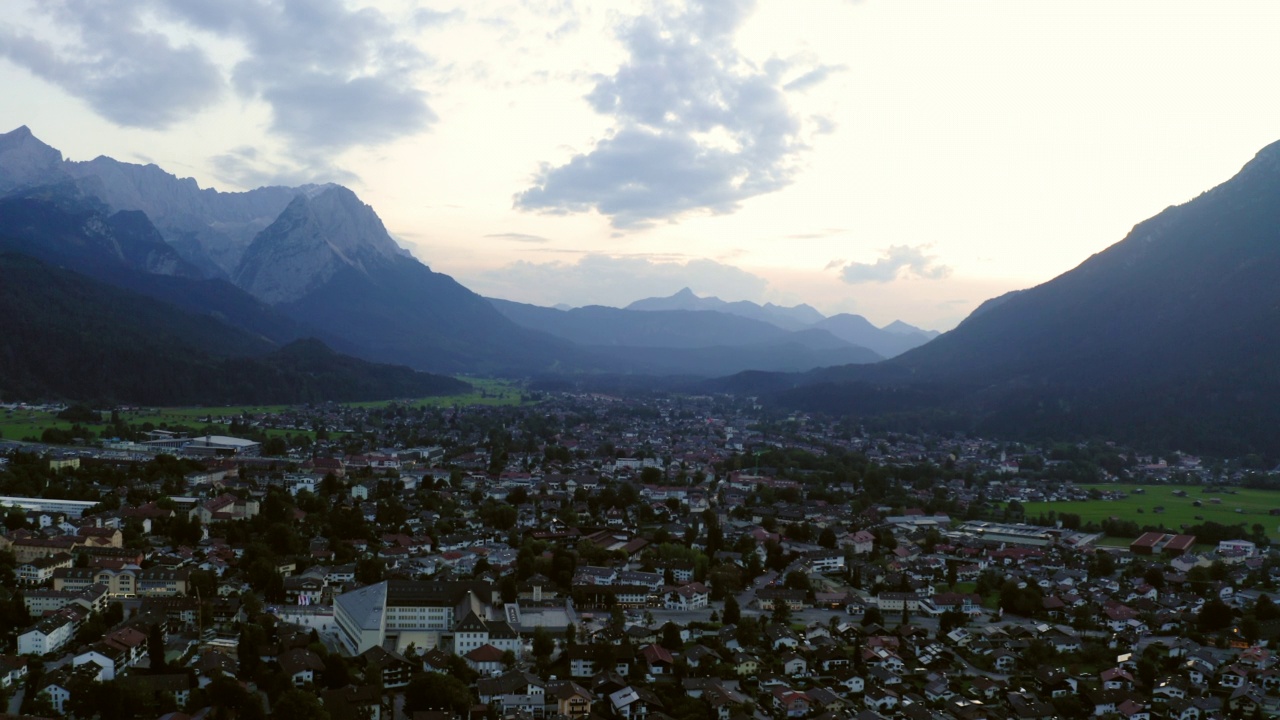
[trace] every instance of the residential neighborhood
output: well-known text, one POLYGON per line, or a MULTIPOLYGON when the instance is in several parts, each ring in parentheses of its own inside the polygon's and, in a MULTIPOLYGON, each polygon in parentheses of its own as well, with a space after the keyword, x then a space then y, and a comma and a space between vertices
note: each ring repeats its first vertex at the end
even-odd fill
POLYGON ((1270 512, 1234 524, 1200 521, 1164 524, 1166 499, 1152 499, 1150 513, 1088 517, 1080 510, 1143 497, 1177 498, 1198 513, 1243 490, 1276 492, 1280 478, 1250 461, 1147 454, 1105 442, 1037 447, 985 439, 883 433, 807 415, 768 416, 748 402, 710 397, 636 399, 540 391, 518 405, 443 408, 314 406, 206 421, 234 427, 235 437, 180 424, 129 428, 130 436, 72 445, 6 441, 0 483, 3 504, 0 685, 11 713, 42 717, 603 718, 633 720, 1118 717, 1199 719, 1280 715, 1280 668, 1273 656, 1280 633, 1280 565, 1270 549, 1270 512))

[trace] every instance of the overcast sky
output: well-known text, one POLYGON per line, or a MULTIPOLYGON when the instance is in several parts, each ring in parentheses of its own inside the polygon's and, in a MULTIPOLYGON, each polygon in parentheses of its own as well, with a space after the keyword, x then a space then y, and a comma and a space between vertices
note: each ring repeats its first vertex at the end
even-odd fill
POLYGON ((988 297, 1047 281, 1122 238, 1135 223, 1226 180, 1262 147, 1280 138, 1280 3, 1238 1, 760 0, 756 2, 436 1, 339 2, 335 0, 34 0, 8 0, 0 34, 0 132, 24 125, 73 160, 109 155, 124 161, 149 162, 222 191, 313 181, 341 181, 376 209, 393 235, 423 261, 485 295, 541 304, 620 304, 689 287, 701 295, 814 306, 828 314, 855 311, 882 325, 896 319, 945 331, 988 297))

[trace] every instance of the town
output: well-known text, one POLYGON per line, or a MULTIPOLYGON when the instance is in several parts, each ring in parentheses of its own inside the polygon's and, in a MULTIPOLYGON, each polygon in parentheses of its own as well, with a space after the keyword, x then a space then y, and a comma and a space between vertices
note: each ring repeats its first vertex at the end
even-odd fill
POLYGON ((532 390, 503 406, 316 405, 258 414, 204 415, 197 422, 131 423, 129 408, 100 415, 82 408, 75 429, 5 442, 0 474, 4 532, 0 537, 0 685, 10 712, 39 716, 305 718, 716 720, 1114 717, 1199 719, 1280 715, 1280 670, 1270 649, 1280 636, 1279 565, 1269 547, 1280 509, 1280 479, 1255 457, 1212 461, 1181 453, 1151 453, 1099 441, 1039 446, 960 436, 914 436, 808 415, 771 413, 742 398, 665 396, 643 399, 532 390), (1228 497, 1258 492, 1274 507, 1256 510, 1228 497), (1181 522, 1172 503, 1198 514, 1181 522))

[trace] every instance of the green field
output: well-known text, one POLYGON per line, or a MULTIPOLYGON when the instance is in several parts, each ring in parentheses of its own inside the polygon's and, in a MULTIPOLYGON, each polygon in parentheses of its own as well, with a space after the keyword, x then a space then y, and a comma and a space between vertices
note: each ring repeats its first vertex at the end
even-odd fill
MULTIPOLYGON (((1261 524, 1272 539, 1280 540, 1280 517, 1268 514, 1274 508, 1280 508, 1280 491, 1233 488, 1204 493, 1198 485, 1093 485, 1103 491, 1122 491, 1129 494, 1124 500, 1095 500, 1071 502, 1033 502, 1024 504, 1026 516, 1032 518, 1051 512, 1079 514, 1084 522, 1100 522, 1112 517, 1136 522, 1140 525, 1161 525, 1173 530, 1211 520, 1222 525, 1261 524), (1186 491, 1186 497, 1174 496, 1175 491, 1186 491), (1134 494, 1135 489, 1143 490, 1142 494, 1134 494), (1200 508, 1194 505, 1195 500, 1201 502, 1200 508), (1163 511, 1157 512, 1156 507, 1162 507, 1163 511)), ((1126 544, 1133 538, 1123 538, 1126 544)))
MULTIPOLYGON (((408 405, 414 407, 493 406, 514 406, 536 404, 531 402, 521 402, 523 390, 519 383, 505 380, 459 377, 459 379, 474 386, 474 391, 466 394, 423 398, 409 401, 408 405)), ((392 401, 377 401, 371 402, 345 403, 353 407, 380 407, 388 405, 392 401)))
MULTIPOLYGON (((264 406, 254 405, 235 406, 150 408, 121 411, 121 419, 130 425, 185 426, 200 430, 207 425, 226 431, 227 424, 216 422, 220 418, 248 415, 252 416, 276 414, 288 411, 291 406, 283 405, 264 406), (202 422, 201 418, 212 418, 215 422, 209 423, 202 422)), ((404 400, 343 403, 351 407, 369 408, 384 407, 395 401, 414 407, 518 406, 522 404, 523 389, 518 383, 502 380, 467 378, 459 378, 473 385, 474 391, 465 394, 404 400)), ((10 411, 0 411, 0 437, 10 440, 39 439, 44 430, 51 428, 70 429, 73 423, 57 419, 52 412, 19 409, 10 411)), ((315 436, 313 432, 297 430, 264 429, 268 436, 283 436, 287 434, 315 436)), ((103 429, 103 425, 89 424, 87 428, 99 434, 103 429)))
POLYGON ((0 411, 0 436, 7 440, 20 440, 26 437, 34 437, 38 438, 45 429, 53 427, 69 430, 73 423, 56 419, 51 413, 29 410, 15 410, 13 411, 0 411))

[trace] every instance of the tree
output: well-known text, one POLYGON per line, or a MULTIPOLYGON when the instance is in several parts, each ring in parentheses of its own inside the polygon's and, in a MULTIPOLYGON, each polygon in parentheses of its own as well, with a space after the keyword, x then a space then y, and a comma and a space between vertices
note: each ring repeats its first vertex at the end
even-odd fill
POLYGON ((722 619, 725 624, 736 624, 740 621, 741 615, 740 606, 734 595, 730 594, 726 596, 722 615, 722 619))
POLYGON ((1263 594, 1258 599, 1254 607, 1254 614, 1259 622, 1266 622, 1280 618, 1280 610, 1267 594, 1263 594))
POLYGON ((679 652, 683 647, 683 641, 681 637, 680 627, 674 623, 668 622, 662 627, 662 638, 660 642, 661 646, 672 652, 679 652))
POLYGON ((148 657, 152 670, 158 672, 162 672, 166 670, 167 666, 165 655, 165 647, 163 630, 158 622, 151 625, 148 635, 148 657))
POLYGON ((872 625, 883 625, 884 620, 883 619, 882 614, 878 607, 868 607, 865 612, 861 621, 861 625, 865 627, 872 625))
POLYGON ((774 622, 783 625, 789 624, 791 617, 791 609, 789 603, 784 599, 780 598, 776 598, 773 603, 771 620, 774 622))
POLYGON ((350 684, 350 676, 346 661, 336 653, 331 653, 324 656, 324 668, 321 678, 324 685, 331 689, 338 689, 350 684))
POLYGON ((405 690, 405 712, 411 715, 417 711, 440 710, 449 710, 463 717, 469 712, 474 700, 470 690, 464 682, 452 676, 439 673, 430 672, 417 675, 411 679, 405 690))
POLYGON ((811 584, 807 574, 802 571, 796 570, 787 573, 784 580, 784 588, 789 589, 809 591, 811 588, 811 584))
POLYGON ((532 640, 532 653, 537 660, 541 663, 545 663, 554 651, 555 645, 554 640, 548 631, 544 627, 540 626, 535 628, 532 640))
POLYGON ((271 710, 272 718, 279 720, 329 720, 330 715, 318 698, 313 694, 294 688, 290 688, 281 694, 272 706, 271 710))
POLYGON ((1198 629, 1202 632, 1210 632, 1224 628, 1231 624, 1234 617, 1232 609, 1219 599, 1215 597, 1205 602, 1197 616, 1196 623, 1198 629))
POLYGON ((827 526, 820 532, 818 540, 818 544, 823 547, 829 549, 835 549, 837 545, 838 539, 834 530, 831 526, 827 526))

